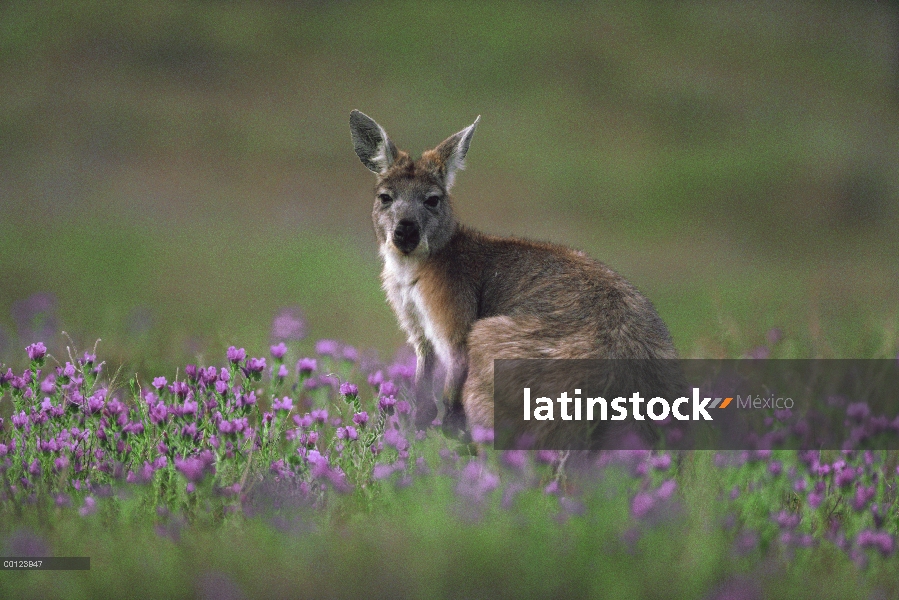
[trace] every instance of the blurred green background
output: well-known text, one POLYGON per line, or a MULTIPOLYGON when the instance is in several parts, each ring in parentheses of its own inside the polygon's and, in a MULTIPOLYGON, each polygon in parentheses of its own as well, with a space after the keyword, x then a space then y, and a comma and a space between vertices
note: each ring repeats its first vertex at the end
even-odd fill
POLYGON ((373 178, 353 154, 348 127, 349 110, 357 108, 377 119, 400 147, 418 154, 483 115, 454 195, 461 220, 485 231, 556 241, 582 248, 627 276, 653 300, 684 356, 728 356, 764 342, 769 327, 782 328, 781 356, 877 356, 896 352, 899 323, 899 7, 890 2, 227 2, 56 2, 0 2, 0 361, 23 361, 23 346, 41 337, 59 354, 63 328, 82 350, 101 337, 100 358, 141 370, 171 370, 189 360, 220 362, 223 349, 233 343, 261 355, 272 338, 272 318, 284 307, 300 307, 308 319, 308 340, 334 337, 389 358, 404 340, 379 288, 379 264, 369 218, 373 178))

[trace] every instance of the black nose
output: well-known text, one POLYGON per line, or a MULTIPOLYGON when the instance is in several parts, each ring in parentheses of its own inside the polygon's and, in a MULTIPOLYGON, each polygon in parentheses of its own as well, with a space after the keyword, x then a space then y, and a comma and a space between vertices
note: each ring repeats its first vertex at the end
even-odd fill
POLYGON ((393 233, 393 243, 399 250, 405 254, 412 252, 418 245, 420 241, 420 231, 417 223, 411 220, 403 219, 398 224, 393 233))

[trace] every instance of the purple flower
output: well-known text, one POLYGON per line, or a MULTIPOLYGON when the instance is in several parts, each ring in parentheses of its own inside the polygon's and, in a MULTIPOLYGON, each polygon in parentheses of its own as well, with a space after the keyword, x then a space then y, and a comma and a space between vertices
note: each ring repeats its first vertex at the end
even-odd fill
POLYGON ((852 506, 855 511, 860 511, 864 510, 874 497, 876 493, 876 486, 866 487, 862 485, 857 485, 856 492, 852 502, 852 506))
POLYGON ((56 378, 54 374, 49 374, 40 385, 40 389, 43 394, 53 394, 56 390, 56 378))
POLYGON ((396 402, 395 409, 398 414, 405 415, 411 414, 412 407, 409 402, 404 400, 396 402))
MULTIPOLYGON (((839 487, 848 487, 855 480, 856 472, 854 468, 849 466, 838 471, 834 478, 834 483, 839 487)), ((858 475, 863 471, 860 467, 858 475)))
POLYGON ((239 418, 230 421, 222 419, 217 426, 219 433, 226 436, 231 433, 235 435, 245 430, 248 426, 248 419, 245 417, 239 418))
POLYGON ((477 461, 473 461, 468 463, 460 473, 459 481, 456 490, 457 494, 476 502, 482 501, 489 492, 495 489, 499 486, 499 476, 490 471, 481 463, 477 461))
POLYGON ((339 439, 358 440, 358 433, 356 429, 350 425, 346 427, 339 427, 336 431, 336 435, 339 439))
POLYGON ((312 419, 317 422, 322 424, 326 422, 328 418, 328 413, 326 409, 318 409, 311 411, 310 415, 311 415, 312 419))
POLYGON ((26 351, 30 360, 33 361, 42 361, 46 355, 47 349, 45 345, 41 342, 37 342, 26 347, 26 351))
POLYGON ((280 344, 270 346, 270 353, 277 361, 283 358, 287 351, 286 345, 282 342, 278 343, 280 344))
POLYGON ((138 435, 144 432, 144 426, 143 422, 139 421, 129 421, 123 428, 123 434, 129 434, 138 435))
POLYGON ((848 417, 857 421, 861 421, 870 416, 870 408, 866 402, 861 402, 857 403, 850 403, 846 408, 846 413, 848 417))
POLYGON ((359 356, 358 352, 355 347, 350 346, 346 346, 343 350, 342 354, 344 359, 348 361, 353 362, 357 361, 359 356))
POLYGON ((790 408, 786 408, 781 410, 779 409, 774 411, 775 418, 779 421, 786 421, 792 416, 792 412, 790 408))
POLYGON ((884 557, 892 554, 895 546, 893 537, 887 532, 881 531, 864 530, 857 536, 856 544, 860 547, 874 547, 878 549, 884 557))
POLYGON ((396 399, 392 396, 387 397, 380 397, 378 404, 379 410, 387 413, 391 415, 396 404, 396 399))
POLYGON ((672 494, 676 488, 676 481, 672 479, 664 481, 659 487, 656 491, 656 497, 659 499, 668 499, 672 494))
POLYGON ((384 443, 394 447, 398 450, 406 450, 409 446, 409 442, 397 429, 389 428, 384 431, 383 438, 384 443))
POLYGON ((153 379, 153 384, 152 382, 153 387, 160 391, 167 383, 167 378, 160 376, 162 377, 157 377, 153 379))
POLYGON ((247 360, 245 369, 247 373, 261 374, 266 366, 266 362, 265 358, 251 358, 247 360))
POLYGON ((807 498, 808 506, 814 509, 819 507, 823 501, 824 495, 822 492, 813 491, 808 494, 807 498))
POLYGON ((240 394, 237 399, 237 406, 242 407, 255 405, 256 399, 255 392, 252 391, 248 394, 240 394))
POLYGON ((653 507, 655 503, 654 498, 649 494, 644 492, 640 492, 634 498, 631 505, 631 513, 634 518, 639 519, 646 515, 653 507))
POLYGON ((163 424, 167 420, 169 412, 164 403, 160 402, 154 405, 149 408, 149 415, 151 422, 155 425, 163 424))
POLYGON ((774 519, 775 521, 781 529, 792 530, 796 528, 799 524, 801 519, 799 514, 790 512, 785 510, 781 510, 774 519))
POLYGON ((352 419, 355 424, 361 428, 364 428, 368 421, 369 421, 369 417, 368 413, 363 411, 358 413, 354 414, 352 419))
POLYGON ((494 430, 491 428, 486 428, 476 425, 472 429, 471 434, 473 442, 479 444, 488 444, 494 442, 494 430))
POLYGON ((294 415, 293 419, 295 424, 299 427, 303 428, 307 428, 311 426, 313 422, 313 417, 308 413, 302 416, 294 415))
POLYGON ((390 464, 379 463, 374 466, 372 473, 373 480, 381 480, 385 479, 391 475, 394 471, 394 466, 390 464))
POLYGON ((188 439, 193 440, 197 437, 198 428, 196 422, 192 422, 181 427, 181 436, 188 439))
POLYGON ((176 469, 180 472, 191 482, 199 481, 203 476, 205 468, 204 462, 198 458, 194 457, 189 457, 184 459, 179 458, 175 458, 174 464, 176 469))
POLYGON ((211 366, 201 370, 200 375, 202 381, 206 386, 215 382, 218 376, 216 367, 211 366))
POLYGON ((312 449, 307 452, 306 457, 307 462, 313 465, 322 465, 327 466, 328 462, 327 457, 321 455, 321 454, 318 450, 312 449))
POLYGON ((387 380, 380 383, 379 390, 379 396, 395 396, 399 391, 397 386, 391 381, 387 380))
POLYGON ((335 340, 325 339, 317 341, 315 348, 316 353, 320 355, 327 356, 337 357, 339 345, 335 340))
POLYGON ((401 378, 411 380, 414 376, 416 369, 416 363, 415 356, 411 355, 409 360, 405 364, 401 363, 395 363, 389 367, 388 372, 389 377, 394 378, 401 378))
POLYGON ((556 463, 559 459, 559 455, 556 451, 550 450, 538 450, 536 453, 536 461, 546 464, 552 464, 556 463))
POLYGON ((354 384, 347 382, 343 382, 340 386, 339 390, 341 395, 346 396, 358 396, 358 387, 354 384))
POLYGON ((126 406, 120 401, 116 398, 114 398, 108 402, 106 406, 106 413, 111 416, 115 416, 120 414, 124 411, 126 411, 126 406))
POLYGON ((88 398, 86 403, 88 412, 94 414, 100 411, 103 407, 105 402, 104 395, 100 393, 103 390, 100 390, 89 398, 88 398))
POLYGON ((236 347, 230 346, 227 351, 226 355, 228 360, 232 363, 237 364, 243 361, 246 357, 246 352, 244 348, 237 349, 236 347))
POLYGON ((672 460, 670 454, 660 454, 662 455, 657 455, 650 458, 650 462, 653 468, 660 470, 667 470, 671 466, 672 460))
POLYGON ((286 396, 281 399, 282 400, 275 399, 272 404, 272 411, 291 411, 293 408, 293 401, 290 397, 286 396))
POLYGON ((96 500, 91 496, 85 497, 83 506, 79 510, 79 514, 84 517, 94 514, 96 511, 96 500))
POLYGON ((302 374, 308 375, 317 369, 317 363, 316 359, 310 358, 301 358, 297 363, 297 370, 302 374))
POLYGON ((289 371, 285 364, 280 364, 276 375, 279 379, 283 379, 289 375, 289 371))
POLYGON ((297 307, 287 307, 280 310, 278 314, 273 318, 272 324, 271 337, 275 340, 283 340, 287 341, 304 339, 306 333, 306 329, 305 320, 301 310, 297 307))

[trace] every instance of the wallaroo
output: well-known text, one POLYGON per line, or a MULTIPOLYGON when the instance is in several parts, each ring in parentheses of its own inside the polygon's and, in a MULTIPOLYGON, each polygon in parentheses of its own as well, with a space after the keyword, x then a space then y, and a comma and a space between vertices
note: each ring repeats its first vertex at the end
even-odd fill
POLYGON ((494 427, 494 407, 498 416, 505 410, 520 415, 521 407, 493 406, 493 360, 503 358, 677 358, 669 332, 649 300, 619 274, 580 251, 554 244, 482 234, 459 223, 454 215, 449 192, 465 158, 480 118, 415 160, 396 147, 383 128, 368 116, 354 109, 349 116, 354 149, 364 165, 377 175, 372 216, 383 264, 382 279, 387 298, 418 357, 415 380, 416 424, 424 428, 438 416, 434 380, 438 359, 447 371, 442 391, 444 432, 465 436, 466 426, 494 427))

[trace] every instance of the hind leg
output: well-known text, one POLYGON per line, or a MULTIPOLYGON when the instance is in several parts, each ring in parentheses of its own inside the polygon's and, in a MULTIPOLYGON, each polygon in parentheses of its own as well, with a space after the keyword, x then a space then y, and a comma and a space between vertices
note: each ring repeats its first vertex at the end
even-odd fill
POLYGON ((462 400, 466 416, 470 427, 479 426, 485 428, 493 428, 495 421, 494 388, 494 359, 531 358, 541 357, 539 350, 530 342, 541 327, 540 321, 532 317, 517 317, 500 316, 480 320, 474 324, 468 338, 468 375, 463 388, 462 400))
MULTIPOLYGON (((496 405, 494 401, 494 359, 546 359, 595 357, 597 353, 594 338, 582 331, 562 331, 557 325, 533 316, 500 316, 480 320, 475 323, 468 337, 468 374, 462 392, 462 400, 469 427, 495 428, 497 422, 512 423, 521 421, 521 404, 496 405)), ((534 424, 529 432, 545 439, 554 433, 551 424, 547 423, 535 434, 538 425, 534 424)), ((533 374, 538 380, 558 375, 552 371, 533 374)), ((510 398, 516 395, 504 393, 500 397, 510 398)))

